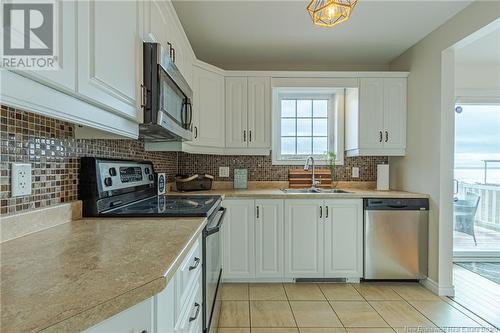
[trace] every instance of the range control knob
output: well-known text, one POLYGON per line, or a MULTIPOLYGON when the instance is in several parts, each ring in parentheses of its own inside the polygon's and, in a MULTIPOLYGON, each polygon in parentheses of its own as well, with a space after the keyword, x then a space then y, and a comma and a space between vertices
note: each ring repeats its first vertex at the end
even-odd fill
POLYGON ((149 168, 145 168, 144 170, 145 174, 149 174, 150 173, 150 169, 149 168))
POLYGON ((110 186, 112 185, 112 181, 111 177, 106 177, 104 180, 105 187, 106 186, 110 186))
POLYGON ((109 175, 112 176, 116 176, 117 172, 116 173, 116 168, 112 167, 110 168, 109 169, 109 175))
POLYGON ((149 180, 152 181, 154 180, 154 176, 153 175, 149 175, 149 180))

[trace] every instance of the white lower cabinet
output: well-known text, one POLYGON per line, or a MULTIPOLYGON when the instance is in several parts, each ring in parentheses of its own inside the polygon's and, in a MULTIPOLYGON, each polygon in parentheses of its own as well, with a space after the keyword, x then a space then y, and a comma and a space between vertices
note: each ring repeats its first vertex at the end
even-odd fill
POLYGON ((282 278, 283 274, 283 200, 255 200, 256 213, 255 224, 255 275, 259 278, 282 278))
POLYGON ((202 269, 201 254, 202 240, 200 236, 191 249, 166 287, 161 292, 154 296, 117 314, 110 318, 84 331, 84 333, 187 333, 202 333, 202 269))
POLYGON ((102 322, 84 331, 84 333, 112 333, 116 332, 139 333, 152 333, 154 325, 153 298, 150 298, 130 308, 125 310, 102 322))
POLYGON ((223 205, 227 210, 226 217, 223 227, 223 273, 225 279, 237 279, 241 278, 245 279, 254 278, 255 274, 254 236, 255 216, 254 200, 224 200, 223 205))
POLYGON ((304 199, 302 200, 285 200, 285 270, 284 274, 286 278, 312 278, 323 277, 323 232, 322 205, 323 201, 317 200, 304 199))
POLYGON ((228 210, 223 233, 224 279, 236 281, 269 281, 292 280, 298 278, 337 278, 360 279, 363 273, 362 238, 363 232, 362 199, 341 199, 321 200, 317 199, 255 200, 243 199, 224 200, 224 205, 228 210))
POLYGON ((324 203, 324 264, 324 276, 327 278, 360 278, 363 274, 363 227, 362 200, 342 199, 326 200, 324 203))

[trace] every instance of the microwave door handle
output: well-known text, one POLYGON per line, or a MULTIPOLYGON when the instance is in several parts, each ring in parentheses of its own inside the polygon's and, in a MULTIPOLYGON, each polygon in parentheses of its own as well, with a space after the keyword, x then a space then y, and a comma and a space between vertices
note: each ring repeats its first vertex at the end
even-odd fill
POLYGON ((188 102, 189 110, 189 119, 188 128, 191 127, 193 119, 192 103, 190 102, 188 102))
POLYGON ((181 123, 184 128, 186 124, 186 119, 187 111, 186 113, 187 108, 187 104, 185 103, 183 103, 181 111, 181 123))

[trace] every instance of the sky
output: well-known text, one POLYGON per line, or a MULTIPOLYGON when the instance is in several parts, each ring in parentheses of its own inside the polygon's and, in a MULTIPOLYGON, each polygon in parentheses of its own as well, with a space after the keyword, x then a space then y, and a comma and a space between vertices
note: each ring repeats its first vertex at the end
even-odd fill
MULTIPOLYGON (((460 105, 463 109, 462 114, 455 113, 455 166, 458 168, 472 168, 477 167, 481 168, 485 165, 481 160, 488 159, 493 159, 500 160, 500 104, 493 105, 460 105)), ((492 163, 490 167, 500 168, 500 163, 492 163)))

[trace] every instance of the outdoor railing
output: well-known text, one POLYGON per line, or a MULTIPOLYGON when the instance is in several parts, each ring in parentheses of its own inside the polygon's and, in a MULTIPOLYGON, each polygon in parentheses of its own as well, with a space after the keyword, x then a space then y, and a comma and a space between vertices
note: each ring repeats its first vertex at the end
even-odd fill
POLYGON ((479 206, 476 215, 476 224, 500 231, 500 185, 474 184, 459 182, 459 193, 464 193, 471 192, 480 196, 479 206))

